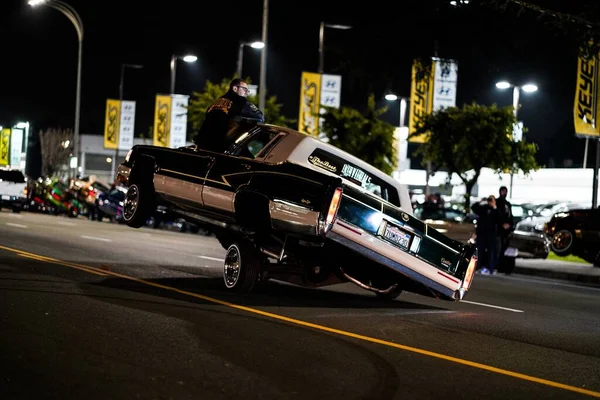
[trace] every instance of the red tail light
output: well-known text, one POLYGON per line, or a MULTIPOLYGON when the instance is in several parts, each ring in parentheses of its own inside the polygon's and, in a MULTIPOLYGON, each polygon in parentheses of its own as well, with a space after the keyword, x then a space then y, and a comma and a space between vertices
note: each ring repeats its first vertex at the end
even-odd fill
POLYGON ((336 188, 331 201, 326 220, 326 226, 328 227, 333 224, 334 221, 340 204, 342 193, 342 189, 343 188, 340 187, 336 188))

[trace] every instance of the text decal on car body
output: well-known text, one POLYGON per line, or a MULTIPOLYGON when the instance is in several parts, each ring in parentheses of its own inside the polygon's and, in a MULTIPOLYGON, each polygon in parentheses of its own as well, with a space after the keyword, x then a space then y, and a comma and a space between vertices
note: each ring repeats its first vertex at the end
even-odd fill
POLYGON ((370 183, 371 177, 363 171, 348 164, 344 164, 342 168, 342 173, 341 171, 342 176, 350 178, 363 184, 370 183))
POLYGON ((319 158, 318 156, 312 155, 308 157, 309 162, 313 163, 312 164, 332 172, 337 173, 337 166, 334 165, 328 161, 324 161, 319 158))

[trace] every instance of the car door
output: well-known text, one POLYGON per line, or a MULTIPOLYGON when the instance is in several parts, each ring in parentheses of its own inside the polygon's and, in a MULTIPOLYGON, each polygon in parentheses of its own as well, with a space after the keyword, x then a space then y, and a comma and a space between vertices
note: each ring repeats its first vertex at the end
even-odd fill
POLYGON ((221 214, 232 215, 234 211, 234 197, 236 192, 240 187, 249 183, 255 171, 261 168, 262 163, 261 152, 277 137, 278 132, 265 128, 260 127, 243 133, 223 155, 215 153, 214 160, 210 167, 204 183, 202 197, 205 208, 221 214))

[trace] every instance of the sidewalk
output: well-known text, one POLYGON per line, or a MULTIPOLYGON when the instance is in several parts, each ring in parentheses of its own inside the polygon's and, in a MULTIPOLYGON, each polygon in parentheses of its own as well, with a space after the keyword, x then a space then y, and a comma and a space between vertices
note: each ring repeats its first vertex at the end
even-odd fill
POLYGON ((580 283, 589 285, 600 286, 600 268, 591 266, 593 264, 587 264, 556 260, 530 259, 525 259, 517 258, 515 268, 513 273, 518 274, 539 276, 552 279, 568 281, 575 283, 580 283))

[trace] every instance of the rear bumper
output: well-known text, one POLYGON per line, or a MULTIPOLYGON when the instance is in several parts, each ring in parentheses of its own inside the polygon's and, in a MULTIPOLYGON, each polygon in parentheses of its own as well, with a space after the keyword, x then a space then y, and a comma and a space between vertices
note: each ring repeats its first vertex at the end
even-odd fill
MULTIPOLYGON (((463 299, 466 294, 467 289, 462 288, 462 280, 456 278, 456 283, 448 281, 454 285, 450 286, 445 286, 438 282, 408 267, 358 243, 333 231, 327 234, 327 238, 349 249, 400 274, 405 276, 413 281, 421 284, 430 290, 438 294, 443 298, 456 301, 463 299)), ((466 272, 468 264, 463 266, 464 262, 462 259, 457 272, 462 273, 466 272)), ((421 261, 415 258, 415 262, 426 264, 421 261)), ((435 268, 428 265, 427 268, 435 268)), ((441 275, 446 277, 446 274, 441 275)))

